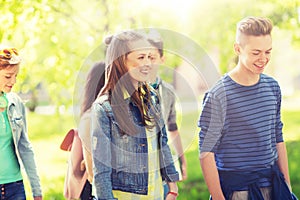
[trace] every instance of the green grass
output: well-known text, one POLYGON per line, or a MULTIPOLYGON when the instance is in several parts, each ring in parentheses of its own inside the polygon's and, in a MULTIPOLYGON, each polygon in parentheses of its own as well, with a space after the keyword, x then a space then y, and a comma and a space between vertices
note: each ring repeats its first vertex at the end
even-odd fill
MULTIPOLYGON (((61 151, 59 147, 65 135, 69 129, 74 127, 75 121, 73 117, 68 115, 61 116, 57 115, 40 115, 32 113, 28 113, 28 133, 34 149, 37 164, 38 172, 40 176, 44 198, 44 200, 58 200, 65 199, 63 196, 64 178, 67 168, 67 164, 68 152, 61 151)), ((24 179, 25 184, 27 197, 29 200, 33 199, 31 193, 27 178, 24 179)))
MULTIPOLYGON (((68 153, 59 149, 59 146, 64 136, 68 130, 74 126, 74 120, 72 116, 53 116, 39 115, 30 113, 28 116, 28 121, 29 135, 35 152, 38 170, 41 178, 42 187, 44 196, 44 200, 64 200, 63 193, 64 178, 67 167, 66 160, 67 162, 68 153)), ((180 196, 179 194, 178 200, 207 200, 209 196, 202 174, 198 157, 198 130, 197 125, 198 113, 190 113, 190 114, 182 116, 179 125, 188 166, 188 178, 186 181, 178 183, 180 196)), ((289 110, 284 110, 282 113, 282 119, 284 123, 284 136, 288 150, 290 175, 294 193, 300 198, 300 180, 299 165, 300 153, 299 149, 300 141, 300 131, 299 127, 300 121, 300 110, 295 111, 289 110)), ((30 188, 28 184, 27 178, 24 178, 27 195, 29 200, 33 200, 30 194, 30 188)))

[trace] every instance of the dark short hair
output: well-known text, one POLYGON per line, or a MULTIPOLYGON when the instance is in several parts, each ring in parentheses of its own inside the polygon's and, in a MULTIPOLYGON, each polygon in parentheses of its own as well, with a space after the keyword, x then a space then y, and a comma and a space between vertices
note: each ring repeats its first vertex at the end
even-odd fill
POLYGON ((154 36, 150 34, 149 33, 148 39, 149 43, 154 47, 157 48, 161 58, 163 55, 163 44, 164 46, 162 38, 161 39, 160 35, 157 34, 159 33, 155 34, 155 36, 154 36))

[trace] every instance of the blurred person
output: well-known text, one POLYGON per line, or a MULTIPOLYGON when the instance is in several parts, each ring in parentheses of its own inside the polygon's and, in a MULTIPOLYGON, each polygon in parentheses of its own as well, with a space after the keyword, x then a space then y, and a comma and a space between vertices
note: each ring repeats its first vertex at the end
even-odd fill
POLYGON ((32 147, 28 137, 27 128, 25 108, 24 104, 19 96, 15 93, 11 91, 16 82, 19 71, 21 59, 16 48, 6 47, 0 44, 0 125, 0 158, 1 162, 0 173, 0 199, 15 200, 25 200, 26 197, 20 165, 23 164, 26 173, 29 180, 34 200, 42 200, 42 194, 39 176, 38 175, 32 147))
MULTIPOLYGON (((152 63, 151 70, 150 82, 151 82, 154 89, 156 90, 160 100, 161 108, 164 121, 167 126, 168 130, 168 135, 169 139, 173 145, 176 153, 176 158, 174 158, 174 162, 179 162, 179 169, 176 170, 180 172, 180 179, 184 181, 187 177, 187 165, 182 145, 181 139, 176 120, 176 110, 175 108, 176 98, 174 89, 172 85, 164 81, 159 77, 158 72, 159 66, 163 64, 165 60, 163 49, 163 43, 162 39, 158 33, 153 32, 149 34, 149 41, 154 48, 151 53, 151 59, 152 63)), ((168 188, 166 184, 164 184, 164 194, 166 198, 168 192, 168 188)))
POLYGON ((64 196, 68 199, 75 199, 88 200, 94 198, 93 193, 92 187, 93 179, 92 158, 91 153, 91 147, 90 124, 91 124, 90 115, 91 106, 104 84, 105 76, 105 62, 100 61, 94 64, 88 73, 85 84, 81 104, 80 119, 78 129, 71 129, 68 133, 62 144, 64 150, 69 150, 70 152, 67 175, 65 179, 65 183, 64 196))
POLYGON ((282 133, 283 124, 281 120, 281 91, 277 81, 273 78, 263 73, 271 58, 272 44, 272 24, 269 19, 258 17, 246 17, 237 24, 236 39, 234 46, 235 52, 238 56, 238 62, 235 68, 227 73, 217 82, 215 86, 206 93, 203 102, 203 109, 198 124, 201 129, 199 134, 200 156, 200 162, 205 180, 212 199, 223 199, 240 200, 244 199, 269 200, 287 200, 296 198, 292 193, 288 168, 288 161, 286 149, 282 133))
POLYGON ((108 37, 104 40, 107 45, 106 58, 106 82, 92 108, 92 151, 94 167, 94 182, 96 189, 97 198, 101 200, 120 199, 151 200, 163 200, 163 190, 162 183, 164 179, 168 184, 170 193, 166 196, 168 200, 176 199, 178 194, 178 190, 176 182, 179 180, 179 176, 174 166, 170 150, 167 143, 167 136, 163 121, 161 117, 160 106, 154 90, 147 82, 149 80, 151 60, 150 59, 151 46, 144 34, 132 30, 128 30, 108 37))

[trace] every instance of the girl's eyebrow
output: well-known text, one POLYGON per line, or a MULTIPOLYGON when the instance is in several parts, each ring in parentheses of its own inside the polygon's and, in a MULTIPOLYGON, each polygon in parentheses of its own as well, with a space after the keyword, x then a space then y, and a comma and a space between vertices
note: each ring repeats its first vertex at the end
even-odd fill
POLYGON ((12 72, 8 72, 4 74, 5 76, 10 75, 19 74, 17 73, 12 72))
POLYGON ((136 56, 146 56, 148 54, 144 53, 140 53, 136 56))

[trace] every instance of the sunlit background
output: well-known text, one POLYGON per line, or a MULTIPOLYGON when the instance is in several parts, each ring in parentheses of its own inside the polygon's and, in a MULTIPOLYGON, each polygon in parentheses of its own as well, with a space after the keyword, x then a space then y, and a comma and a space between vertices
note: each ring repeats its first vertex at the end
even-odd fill
MULTIPOLYGON (((233 50, 233 46, 236 24, 239 20, 249 15, 268 17, 274 22, 272 60, 265 72, 277 79, 283 92, 283 118, 285 125, 286 138, 291 159, 290 168, 295 193, 300 197, 300 177, 296 171, 298 166, 296 162, 300 158, 299 150, 292 150, 300 144, 300 103, 300 6, 299 0, 155 0, 132 0, 128 1, 112 0, 14 0, 0 0, 0 43, 11 45, 20 49, 23 63, 14 91, 19 93, 25 101, 28 108, 29 136, 32 141, 37 158, 39 173, 41 177, 45 199, 64 199, 62 195, 64 178, 68 153, 62 152, 59 148, 60 143, 67 130, 77 125, 73 115, 73 104, 79 99, 72 99, 78 88, 75 87, 78 76, 87 65, 99 60, 103 59, 103 54, 95 55, 87 63, 87 59, 101 44, 105 36, 124 29, 157 28, 179 33, 198 44, 210 58, 221 76, 235 66, 236 57, 233 50)), ((181 131, 186 137, 184 142, 189 163, 189 180, 179 184, 181 193, 178 199, 207 199, 209 195, 202 176, 197 156, 197 123, 198 111, 185 113, 183 109, 179 114, 179 119, 190 120, 189 124, 182 123, 181 131)), ((173 84, 179 95, 186 89, 176 85, 176 73, 193 83, 190 89, 197 92, 193 93, 200 102, 204 89, 196 77, 192 77, 192 68, 187 68, 187 63, 179 56, 168 52, 166 65, 172 70, 166 72, 162 69, 161 76, 169 82, 173 84)), ((27 186, 28 199, 31 199, 28 184, 27 186)), ((190 101, 188 95, 184 99, 186 104, 190 101)))

